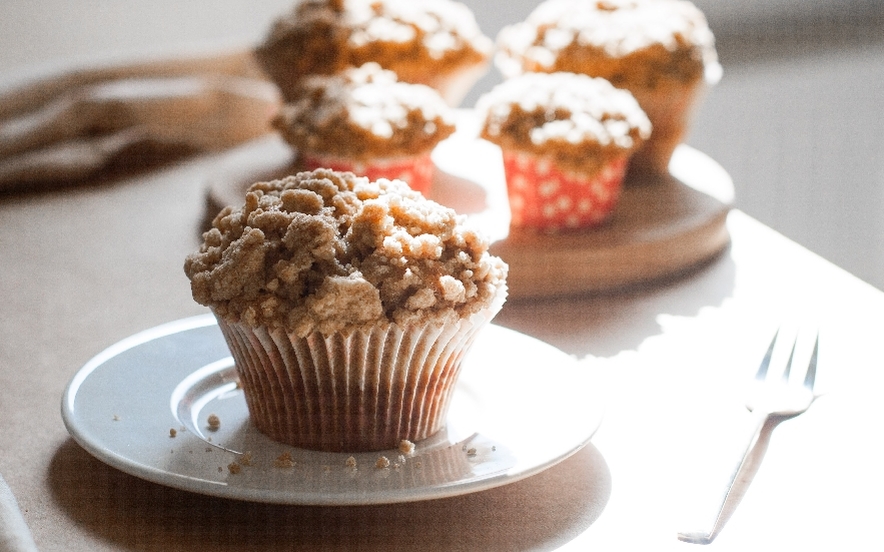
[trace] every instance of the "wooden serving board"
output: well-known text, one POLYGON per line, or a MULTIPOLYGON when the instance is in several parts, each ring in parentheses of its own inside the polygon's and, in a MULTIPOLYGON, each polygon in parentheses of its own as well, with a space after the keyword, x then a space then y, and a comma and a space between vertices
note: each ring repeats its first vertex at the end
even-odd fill
POLYGON ((622 288, 687 273, 720 253, 730 241, 725 220, 732 204, 733 186, 728 174, 704 154, 685 146, 680 146, 673 158, 669 175, 634 177, 629 179, 611 222, 598 229, 551 234, 515 229, 492 245, 492 251, 510 264, 509 283, 512 298, 562 295, 578 292, 596 292, 622 288))
MULTIPOLYGON (((669 175, 630 176, 612 220, 600 228, 551 234, 509 228, 509 212, 500 151, 496 146, 476 138, 471 129, 460 130, 438 146, 433 155, 437 170, 430 197, 464 214, 494 240, 490 249, 510 265, 508 281, 510 300, 615 290, 686 273, 719 254, 730 242, 725 220, 733 202, 733 185, 727 173, 709 157, 687 146, 680 146, 673 157, 669 175)), ((268 137, 242 148, 229 157, 210 180, 207 195, 207 224, 224 205, 241 205, 246 187, 256 181, 284 176, 294 171, 292 151, 276 137, 268 137)))

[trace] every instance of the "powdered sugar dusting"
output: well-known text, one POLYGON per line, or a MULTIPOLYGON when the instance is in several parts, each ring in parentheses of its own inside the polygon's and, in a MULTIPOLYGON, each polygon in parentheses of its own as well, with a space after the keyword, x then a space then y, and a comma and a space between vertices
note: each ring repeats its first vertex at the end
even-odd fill
POLYGON ((275 124, 291 144, 304 151, 343 154, 348 153, 360 155, 360 150, 376 149, 375 154, 386 156, 427 151, 454 131, 454 112, 434 89, 423 85, 399 82, 395 74, 372 62, 336 75, 307 77, 297 95, 297 99, 285 106, 275 124), (357 131, 349 140, 343 139, 346 129, 357 131))
POLYGON ((702 12, 686 0, 549 0, 540 4, 525 21, 505 28, 497 37, 502 51, 497 60, 499 68, 508 76, 522 72, 526 66, 552 71, 559 55, 570 47, 593 48, 613 58, 619 58, 660 46, 667 52, 698 50, 699 72, 703 72, 703 66, 717 65, 717 57, 714 47, 714 37, 702 12))
POLYGON ((540 147, 550 142, 558 141, 576 145, 587 142, 627 149, 633 149, 637 137, 647 139, 651 132, 650 122, 630 92, 617 89, 603 79, 568 73, 556 73, 550 74, 530 73, 504 82, 479 100, 476 110, 485 115, 485 134, 490 137, 501 136, 508 121, 515 111, 526 113, 543 113, 542 123, 528 130, 525 148, 540 147))
POLYGON ((482 34, 472 14, 464 4, 447 0, 387 0, 381 1, 349 0, 344 2, 345 23, 353 29, 350 39, 351 44, 358 47, 375 42, 408 42, 420 38, 422 45, 428 49, 432 57, 441 58, 448 51, 459 49, 466 43, 481 52, 491 52, 491 42, 482 34))

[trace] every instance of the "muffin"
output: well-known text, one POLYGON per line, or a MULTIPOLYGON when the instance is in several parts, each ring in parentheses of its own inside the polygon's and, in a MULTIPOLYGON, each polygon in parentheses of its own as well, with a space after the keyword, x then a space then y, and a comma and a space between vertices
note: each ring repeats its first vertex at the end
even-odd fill
POLYGON ((296 447, 327 451, 362 451, 395 448, 403 440, 420 441, 441 429, 463 359, 479 330, 492 319, 505 300, 507 265, 487 252, 488 243, 464 225, 464 219, 410 189, 403 181, 373 180, 351 174, 322 169, 273 181, 255 183, 248 189, 243 206, 225 208, 217 215, 198 252, 188 256, 184 266, 196 301, 212 309, 234 358, 253 424, 271 438, 296 447))
POLYGON ((511 214, 511 226, 553 231, 597 226, 610 218, 619 197, 629 158, 651 134, 651 123, 629 91, 614 88, 608 81, 580 74, 562 73, 526 73, 503 82, 479 99, 476 109, 482 120, 481 137, 500 146, 503 156, 511 214))
POLYGON ((429 194, 434 168, 430 155, 434 147, 455 131, 454 112, 433 89, 423 85, 398 82, 395 74, 372 62, 336 75, 309 77, 303 80, 293 101, 283 107, 273 123, 287 142, 297 150, 297 164, 303 169, 329 168, 341 171, 350 171, 373 180, 380 178, 400 179, 425 195, 429 194))
POLYGON ((537 7, 524 22, 503 29, 498 36, 499 51, 494 61, 506 78, 527 72, 575 72, 608 79, 615 87, 629 89, 653 123, 653 135, 633 158, 632 165, 639 170, 665 173, 673 151, 686 135, 696 107, 707 86, 718 81, 721 71, 714 45, 714 38, 702 13, 687 0, 548 0, 537 7))
POLYGON ((288 14, 275 22, 270 33, 256 51, 259 62, 280 88, 284 97, 290 99, 300 80, 310 74, 335 74, 350 66, 360 66, 367 62, 373 61, 396 73, 402 81, 432 86, 452 105, 458 105, 468 91, 487 69, 493 47, 492 41, 482 34, 471 11, 463 4, 449 0, 304 0, 288 14))

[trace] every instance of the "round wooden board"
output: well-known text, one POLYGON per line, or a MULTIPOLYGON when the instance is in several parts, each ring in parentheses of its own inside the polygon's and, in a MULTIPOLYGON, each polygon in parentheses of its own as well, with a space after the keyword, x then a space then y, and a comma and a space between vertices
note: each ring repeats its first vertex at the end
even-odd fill
MULTIPOLYGON (((733 184, 726 171, 706 155, 685 145, 679 147, 672 159, 669 175, 629 176, 613 219, 600 228, 551 234, 509 228, 509 212, 500 151, 496 146, 476 138, 475 130, 466 125, 435 149, 433 156, 437 168, 431 198, 462 213, 493 240, 491 251, 509 263, 509 298, 515 299, 607 291, 685 273, 719 254, 730 243, 725 221, 733 200, 733 184)), ((209 184, 207 195, 207 223, 223 206, 242 204, 246 186, 259 180, 280 177, 294 172, 292 151, 277 137, 269 137, 239 149, 227 158, 209 184)))
POLYGON ((603 227, 591 230, 545 234, 527 230, 512 229, 506 237, 495 242, 490 249, 510 264, 508 282, 512 298, 562 295, 571 293, 607 291, 685 273, 719 254, 730 243, 725 221, 732 202, 733 188, 727 173, 705 155, 686 146, 680 146, 672 160, 669 175, 634 177, 629 180, 611 221, 603 227))

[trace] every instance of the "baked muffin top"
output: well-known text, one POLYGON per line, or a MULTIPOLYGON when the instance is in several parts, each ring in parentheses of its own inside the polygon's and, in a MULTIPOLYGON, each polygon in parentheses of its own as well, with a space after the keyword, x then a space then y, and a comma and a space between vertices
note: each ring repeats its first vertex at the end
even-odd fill
POLYGON ((607 80, 579 74, 560 72, 556 73, 526 73, 503 82, 479 99, 475 108, 483 120, 481 136, 503 148, 553 158, 561 166, 581 172, 590 172, 614 157, 628 155, 639 147, 651 134, 651 123, 630 92, 613 87, 607 80))
POLYGON ((454 112, 435 90, 423 85, 398 82, 395 73, 382 69, 377 63, 368 63, 358 68, 350 68, 337 75, 307 77, 299 86, 295 99, 283 107, 273 124, 281 133, 285 140, 300 151, 340 156, 365 161, 375 158, 418 154, 427 152, 455 131, 454 112))
POLYGON ((254 183, 248 190, 243 206, 226 208, 217 215, 198 252, 188 256, 183 267, 190 280, 194 299, 225 319, 258 327, 282 328, 303 337, 316 330, 327 335, 387 325, 453 321, 480 311, 505 298, 507 265, 488 253, 488 243, 465 225, 463 217, 411 190, 403 181, 380 179, 374 182, 350 173, 320 169, 269 182, 254 183))
POLYGON ((714 46, 714 37, 702 12, 687 0, 548 0, 539 5, 525 21, 505 28, 498 35, 499 50, 495 62, 502 73, 509 77, 525 72, 545 72, 568 71, 606 78, 618 87, 656 87, 661 80, 693 83, 705 77, 710 81, 718 80, 721 71, 714 46))
POLYGON ((471 11, 461 3, 449 0, 304 0, 288 14, 275 22, 269 35, 256 51, 258 58, 271 77, 279 84, 284 96, 288 97, 292 88, 298 80, 309 74, 334 74, 349 66, 357 66, 372 61, 396 72, 401 80, 408 82, 426 82, 428 75, 446 73, 465 65, 486 63, 494 46, 492 41, 482 34, 471 11))

